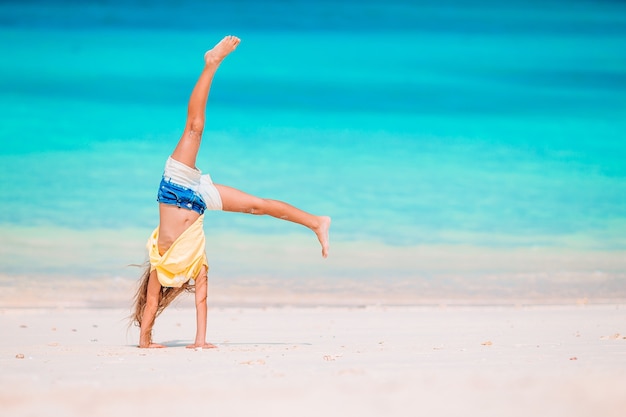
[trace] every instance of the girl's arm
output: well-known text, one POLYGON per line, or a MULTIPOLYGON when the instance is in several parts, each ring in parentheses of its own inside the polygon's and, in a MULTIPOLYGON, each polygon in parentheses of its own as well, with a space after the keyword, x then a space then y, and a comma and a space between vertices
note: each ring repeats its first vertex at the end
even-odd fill
POLYGON ((197 325, 195 341, 193 345, 188 345, 187 348, 214 348, 217 346, 206 342, 207 316, 207 287, 208 287, 206 266, 205 268, 204 266, 195 282, 195 294, 196 316, 196 321, 197 325))
POLYGON ((152 330, 157 312, 161 290, 161 285, 158 280, 156 270, 152 270, 149 275, 146 293, 146 299, 141 321, 140 324, 140 337, 139 348, 163 348, 166 346, 152 342, 152 330))

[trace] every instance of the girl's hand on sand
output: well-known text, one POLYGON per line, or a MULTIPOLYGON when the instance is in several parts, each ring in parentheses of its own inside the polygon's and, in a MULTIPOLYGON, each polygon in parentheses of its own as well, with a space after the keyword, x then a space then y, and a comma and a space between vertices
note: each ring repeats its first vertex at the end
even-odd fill
POLYGON ((187 349, 207 349, 216 348, 218 347, 210 343, 205 342, 203 343, 195 343, 191 345, 186 346, 187 349))
POLYGON ((140 344, 139 348, 166 348, 166 346, 164 345, 159 344, 155 343, 151 343, 146 346, 141 346, 140 344))

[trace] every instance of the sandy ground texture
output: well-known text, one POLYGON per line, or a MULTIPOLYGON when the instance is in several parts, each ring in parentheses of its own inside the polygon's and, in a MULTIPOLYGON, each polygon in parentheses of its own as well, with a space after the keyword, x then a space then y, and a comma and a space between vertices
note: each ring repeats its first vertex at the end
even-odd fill
POLYGON ((181 416, 197 414, 219 416, 504 416, 623 416, 626 409, 626 305, 609 305, 498 307, 424 307, 210 308, 209 339, 219 348, 201 351, 185 349, 195 334, 194 309, 171 307, 157 321, 154 341, 166 343, 167 349, 145 350, 136 348, 137 328, 127 330, 126 309, 46 309, 0 308, 0 416, 181 416))

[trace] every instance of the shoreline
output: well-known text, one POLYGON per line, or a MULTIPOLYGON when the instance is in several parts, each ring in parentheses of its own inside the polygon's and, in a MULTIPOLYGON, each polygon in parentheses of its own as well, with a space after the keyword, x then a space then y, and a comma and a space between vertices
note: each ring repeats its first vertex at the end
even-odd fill
MULTIPOLYGON (((626 300, 625 289, 612 291, 618 284, 619 276, 611 286, 604 286, 594 289, 576 287, 565 282, 558 286, 553 283, 547 286, 514 284, 510 289, 501 286, 475 283, 474 288, 470 278, 455 288, 455 281, 442 279, 425 282, 416 278, 414 282, 391 281, 387 283, 381 281, 344 279, 338 282, 328 278, 290 280, 274 279, 260 276, 253 279, 231 279, 209 278, 208 307, 322 307, 417 306, 437 307, 444 306, 512 306, 552 305, 573 306, 623 304, 626 300)), ((130 308, 138 283, 138 279, 121 277, 89 279, 29 276, 11 276, 0 274, 0 308, 130 308)), ((193 307, 193 294, 183 293, 173 304, 182 307, 193 307)))

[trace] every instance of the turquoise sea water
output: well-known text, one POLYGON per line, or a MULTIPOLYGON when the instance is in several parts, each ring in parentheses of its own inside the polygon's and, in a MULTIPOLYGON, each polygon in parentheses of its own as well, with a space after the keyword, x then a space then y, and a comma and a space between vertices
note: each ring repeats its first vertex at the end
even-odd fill
POLYGON ((124 265, 144 261, 144 241, 158 220, 155 195, 162 168, 183 127, 188 96, 202 65, 202 53, 226 33, 242 37, 240 48, 221 66, 212 88, 203 145, 197 165, 218 181, 257 195, 288 201, 311 212, 333 216, 331 259, 320 261, 315 240, 311 233, 286 222, 238 214, 210 213, 205 220, 212 271, 217 283, 262 280, 283 285, 337 286, 376 282, 379 288, 398 285, 436 295, 502 294, 600 296, 626 296, 626 4, 610 1, 503 2, 450 0, 439 2, 398 0, 350 2, 207 2, 195 1, 125 2, 25 1, 0 3, 0 185, 4 196, 0 213, 2 275, 6 277, 68 276, 91 280, 134 276, 124 265))

